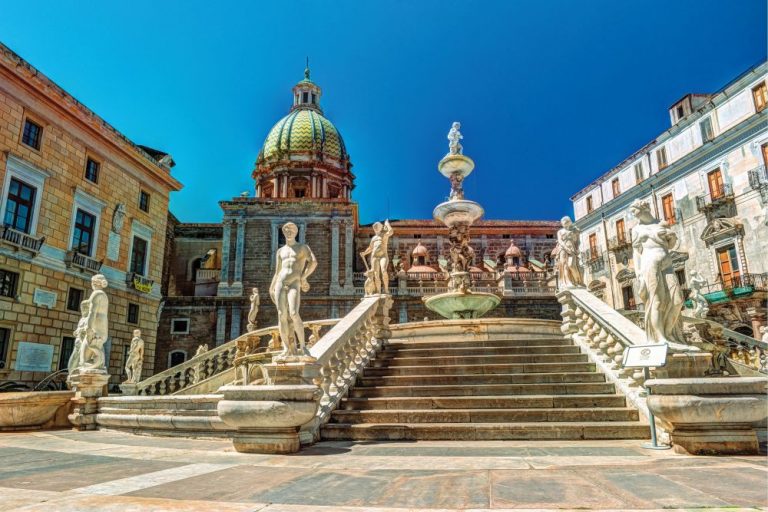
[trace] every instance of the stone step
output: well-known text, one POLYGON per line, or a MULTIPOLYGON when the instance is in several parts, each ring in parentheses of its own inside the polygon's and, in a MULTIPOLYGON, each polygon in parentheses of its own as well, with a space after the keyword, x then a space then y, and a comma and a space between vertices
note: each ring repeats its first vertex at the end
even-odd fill
POLYGON ((474 340, 452 341, 401 341, 395 340, 387 342, 386 347, 391 348, 432 349, 449 348, 471 347, 501 348, 511 346, 530 346, 553 345, 562 345, 573 346, 573 342, 562 337, 551 336, 553 337, 529 338, 512 338, 500 340, 474 340))
POLYGON ((424 349, 420 348, 388 348, 380 352, 376 358, 407 357, 450 356, 466 356, 481 355, 485 356, 500 355, 575 354, 580 353, 580 347, 573 345, 545 345, 523 346, 512 345, 501 347, 459 347, 455 348, 451 347, 433 348, 424 349))
POLYGON ((160 395, 156 396, 110 396, 99 398, 99 404, 100 410, 105 407, 126 410, 143 410, 148 411, 154 409, 176 411, 188 410, 192 411, 205 410, 211 410, 215 411, 222 395, 192 395, 188 396, 178 395, 160 395))
POLYGON ((521 384, 556 383, 605 382, 604 374, 594 372, 557 372, 555 373, 530 373, 463 375, 400 375, 377 377, 362 377, 358 379, 358 386, 363 387, 390 386, 419 386, 442 385, 461 385, 468 386, 490 384, 521 384))
POLYGON ((614 385, 608 382, 570 382, 568 383, 558 383, 514 384, 506 383, 502 384, 466 385, 400 385, 369 387, 354 387, 349 392, 349 396, 353 398, 378 397, 441 397, 452 396, 456 397, 510 395, 566 395, 607 394, 612 395, 616 393, 614 385))
POLYGON ((324 426, 320 433, 323 440, 550 440, 647 439, 649 435, 648 425, 633 421, 617 422, 557 422, 543 423, 539 422, 519 423, 430 423, 408 424, 399 423, 379 424, 352 424, 330 423, 324 426))
POLYGON ((596 365, 592 363, 559 363, 497 364, 449 365, 429 366, 403 366, 366 368, 363 373, 363 377, 377 377, 411 375, 464 375, 497 374, 542 373, 596 372, 596 365))
POLYGON ((203 409, 172 409, 150 408, 125 408, 100 406, 99 413, 114 415, 134 415, 138 414, 148 416, 170 415, 175 416, 218 416, 216 407, 203 409))
POLYGON ((380 410, 395 409, 399 410, 452 409, 476 409, 557 408, 626 407, 626 400, 624 396, 616 394, 612 395, 604 395, 548 395, 486 396, 432 397, 369 397, 347 398, 342 400, 339 406, 339 410, 380 410))
POLYGON ((585 354, 543 354, 541 355, 519 355, 485 356, 480 355, 474 356, 446 356, 438 355, 427 357, 396 357, 380 360, 376 359, 371 366, 376 367, 380 367, 434 365, 450 365, 502 363, 554 363, 587 362, 589 357, 585 354))
POLYGON ((544 408, 522 409, 473 409, 427 410, 337 410, 332 413, 331 422, 344 424, 399 423, 407 424, 418 423, 502 423, 525 422, 558 422, 637 421, 639 417, 637 410, 625 407, 618 408, 544 408))

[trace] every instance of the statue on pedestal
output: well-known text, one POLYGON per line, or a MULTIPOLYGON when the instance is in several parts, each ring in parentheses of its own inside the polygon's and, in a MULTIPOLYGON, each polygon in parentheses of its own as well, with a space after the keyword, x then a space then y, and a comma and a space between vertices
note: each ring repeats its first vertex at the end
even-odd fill
POLYGON ((83 300, 80 304, 81 317, 73 333, 75 338, 73 349, 68 361, 68 373, 70 377, 74 375, 77 372, 80 361, 80 354, 82 345, 86 332, 86 327, 90 310, 90 302, 87 300, 83 300))
POLYGON ((393 230, 388 220, 383 223, 377 222, 373 224, 374 235, 371 240, 367 249, 360 253, 366 267, 366 281, 365 292, 366 296, 376 294, 389 294, 389 281, 387 269, 389 261, 388 252, 388 248, 389 238, 393 235, 393 230), (365 257, 370 254, 370 265, 365 257), (368 284, 368 279, 372 279, 372 283, 368 284))
POLYGON ((677 244, 677 237, 666 222, 660 222, 650 213, 650 205, 645 201, 635 201, 629 209, 639 223, 632 231, 633 260, 635 261, 639 295, 645 306, 644 326, 648 343, 667 343, 671 346, 684 342, 681 313, 684 301, 679 283, 673 269, 671 252, 677 244))
POLYGON ((709 311, 708 301, 701 292, 701 288, 707 283, 696 270, 692 270, 690 273, 691 278, 689 283, 691 288, 691 298, 694 306, 693 315, 696 318, 706 318, 709 311))
POLYGON ((252 293, 250 297, 250 307, 247 318, 247 331, 252 332, 256 330, 257 326, 257 319, 258 311, 260 303, 259 294, 258 288, 254 287, 252 290, 252 293))
POLYGON ((109 285, 104 275, 95 274, 91 280, 92 292, 88 300, 89 304, 88 316, 83 318, 85 333, 83 337, 80 349, 78 369, 81 371, 87 369, 102 370, 106 372, 104 346, 108 338, 108 316, 109 300, 104 290, 109 285))
POLYGON ((584 286, 582 272, 579 263, 579 231, 573 224, 572 220, 568 216, 564 216, 561 220, 561 228, 557 234, 557 244, 551 254, 555 260, 558 278, 558 287, 561 289, 584 286))
POLYGON ((461 125, 459 122, 453 122, 451 128, 447 137, 449 141, 449 155, 458 155, 463 154, 463 147, 460 142, 463 137, 460 131, 461 125))
POLYGON ((280 336, 283 350, 275 359, 282 360, 292 357, 308 357, 309 353, 305 345, 304 326, 299 313, 301 292, 309 292, 310 286, 307 279, 317 267, 317 261, 309 246, 295 241, 299 230, 294 223, 288 222, 281 228, 286 240, 286 244, 277 250, 275 272, 270 288, 270 296, 277 309, 280 336), (297 343, 301 353, 297 354, 297 343))
POLYGON ((141 330, 136 328, 133 332, 133 338, 131 342, 128 355, 125 366, 125 370, 127 377, 125 383, 136 383, 140 381, 143 367, 144 347, 144 341, 141 337, 141 330))

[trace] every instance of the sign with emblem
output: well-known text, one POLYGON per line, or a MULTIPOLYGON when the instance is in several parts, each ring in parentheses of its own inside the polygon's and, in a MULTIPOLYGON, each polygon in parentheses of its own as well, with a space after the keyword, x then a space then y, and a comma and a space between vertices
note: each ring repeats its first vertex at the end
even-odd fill
POLYGON ((638 368, 663 367, 666 363, 667 354, 668 348, 667 344, 654 344, 652 345, 640 345, 627 347, 624 352, 623 359, 623 367, 628 368, 638 368))

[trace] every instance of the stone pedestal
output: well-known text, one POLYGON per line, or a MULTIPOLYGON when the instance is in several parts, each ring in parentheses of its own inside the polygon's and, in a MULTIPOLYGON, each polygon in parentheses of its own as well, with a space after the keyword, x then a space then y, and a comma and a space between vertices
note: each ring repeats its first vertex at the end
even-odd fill
POLYGON ((646 381, 645 385, 649 392, 647 403, 649 409, 658 418, 671 427, 670 437, 676 452, 697 455, 746 454, 758 454, 758 441, 753 424, 764 420, 768 414, 768 398, 766 394, 768 379, 760 377, 715 377, 711 378, 653 379, 646 381))
POLYGON ((217 407, 219 418, 228 425, 237 428, 237 432, 233 438, 233 444, 237 452, 281 454, 298 452, 300 448, 299 430, 301 426, 313 419, 317 411, 322 393, 321 389, 315 384, 319 377, 320 366, 313 363, 293 362, 265 364, 270 385, 222 386, 218 392, 224 395, 217 407))
POLYGON ((75 430, 94 430, 97 428, 96 419, 96 415, 98 411, 98 397, 106 396, 107 392, 106 388, 109 378, 108 373, 104 370, 83 370, 78 373, 71 376, 69 380, 72 390, 75 391, 75 397, 72 398, 73 406, 72 413, 67 416, 75 430))
POLYGON ((120 388, 124 396, 134 396, 138 395, 138 385, 135 383, 131 383, 125 382, 120 384, 120 388))

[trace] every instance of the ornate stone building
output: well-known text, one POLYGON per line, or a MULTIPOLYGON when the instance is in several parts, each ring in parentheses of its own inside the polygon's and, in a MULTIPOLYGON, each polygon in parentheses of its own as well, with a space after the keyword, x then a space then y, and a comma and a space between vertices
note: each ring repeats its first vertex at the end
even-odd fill
MULTIPOLYGON (((219 345, 244 333, 252 288, 259 288, 260 306, 257 323, 262 328, 276 323, 275 309, 267 293, 273 273, 275 251, 284 242, 280 227, 289 219, 299 226, 299 241, 309 244, 320 263, 309 280, 312 289, 301 297, 303 319, 335 318, 345 314, 363 295, 363 263, 358 254, 367 246, 372 235, 371 226, 359 226, 357 205, 351 198, 355 186, 351 160, 339 130, 324 116, 320 103, 322 89, 311 80, 308 68, 303 79, 292 89, 292 105, 288 114, 272 127, 259 153, 252 173, 256 193, 219 202, 224 216, 220 224, 185 224, 172 219, 169 230, 168 257, 165 283, 167 294, 160 326, 161 341, 156 360, 158 370, 192 356, 199 344, 219 345)), ((559 309, 548 282, 546 260, 553 247, 558 223, 546 221, 483 221, 473 228, 473 243, 477 257, 475 268, 476 278, 506 297, 494 314, 514 316, 544 316, 557 319, 559 309), (510 270, 507 288, 497 273, 508 249, 516 244, 519 252, 510 270)), ((393 220, 395 234, 389 242, 394 264, 390 268, 391 290, 397 301, 392 313, 401 321, 416 320, 434 316, 422 305, 421 296, 445 285, 440 263, 448 258, 447 230, 431 220, 393 220), (420 242, 426 255, 411 254, 420 242)))
POLYGON ((6 47, 0 44, 0 226, 0 383, 33 385, 52 372, 65 368, 74 343, 73 332, 80 317, 80 302, 89 296, 91 276, 100 271, 109 280, 110 318, 110 338, 107 343, 108 367, 114 385, 120 380, 133 329, 139 328, 146 343, 145 374, 153 373, 155 337, 161 293, 160 284, 170 192, 182 187, 170 172, 174 162, 168 154, 135 144, 6 47))
POLYGON ((768 86, 765 79, 768 66, 765 62, 745 72, 714 94, 688 94, 668 109, 673 126, 572 197, 577 228, 581 230, 582 262, 586 269, 586 282, 591 290, 616 309, 634 309, 642 307, 637 300, 631 233, 635 222, 628 209, 634 200, 648 201, 655 216, 671 225, 679 240, 673 264, 680 282, 685 287, 690 280, 691 271, 698 271, 707 282, 702 290, 710 306, 710 317, 743 334, 759 337, 759 327, 766 324, 766 297, 768 293, 768 176, 765 171, 768 160, 768 86))

